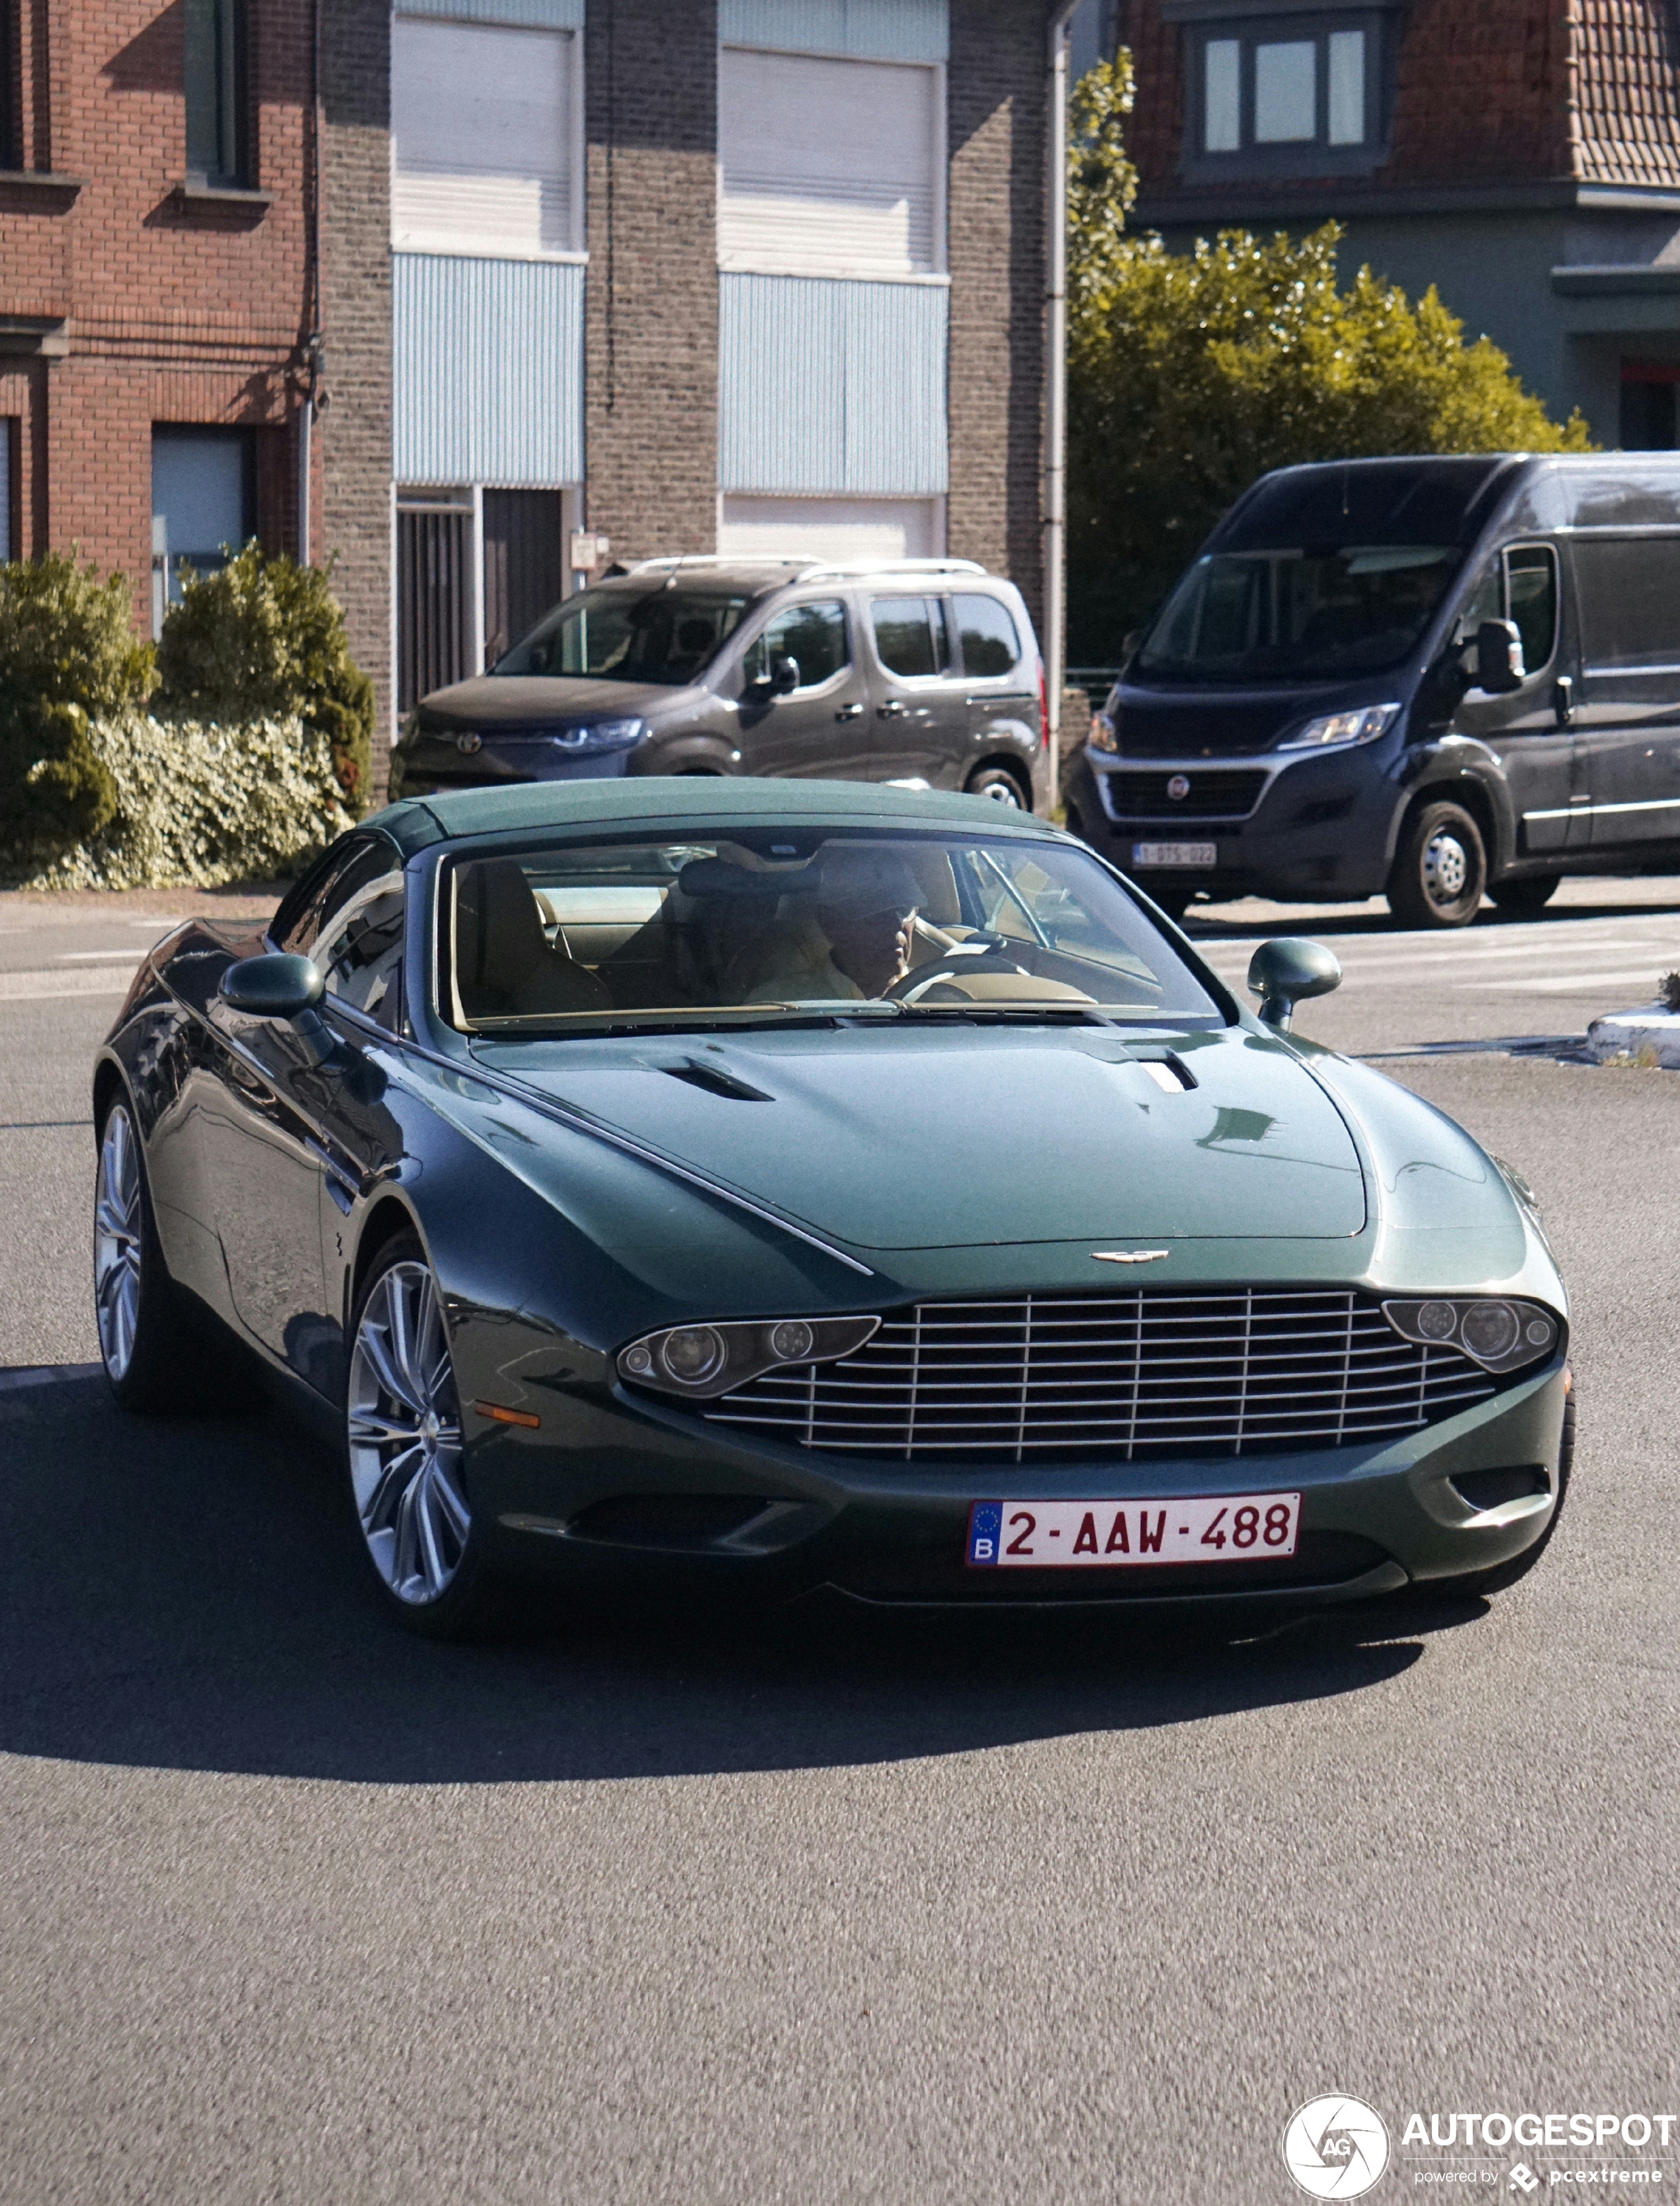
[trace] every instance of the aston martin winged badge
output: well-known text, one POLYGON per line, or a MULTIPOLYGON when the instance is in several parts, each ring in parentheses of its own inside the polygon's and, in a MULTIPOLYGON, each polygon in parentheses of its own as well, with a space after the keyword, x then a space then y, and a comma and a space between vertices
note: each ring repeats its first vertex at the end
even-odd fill
POLYGON ((1141 1264, 1166 1259, 1171 1252, 1166 1248, 1131 1251, 1093 1251, 1093 1260, 1123 1264, 1141 1264))

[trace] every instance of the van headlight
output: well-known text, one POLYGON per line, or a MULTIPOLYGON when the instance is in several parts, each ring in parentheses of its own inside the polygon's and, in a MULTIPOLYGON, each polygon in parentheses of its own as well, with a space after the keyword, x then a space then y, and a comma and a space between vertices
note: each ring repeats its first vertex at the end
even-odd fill
POLYGON ((832 1361, 861 1348, 882 1322, 877 1315, 829 1319, 786 1319, 689 1325, 664 1329, 635 1340, 621 1350, 616 1362, 621 1376, 630 1383, 694 1399, 713 1398, 771 1368, 832 1361))
POLYGON ((1281 740, 1275 747, 1279 750, 1316 749, 1370 742, 1383 735, 1394 724, 1403 707, 1397 701, 1317 717, 1295 733, 1281 740))
POLYGON ((639 741, 646 731, 646 724, 642 718, 626 717, 551 730, 551 740, 560 748, 569 753, 607 750, 627 747, 639 741))
POLYGON ((1492 1372, 1503 1374, 1542 1359, 1556 1350, 1563 1327, 1555 1315, 1538 1303, 1511 1298, 1492 1297, 1459 1298, 1435 1297, 1421 1300, 1386 1300, 1381 1304, 1385 1319, 1402 1337, 1424 1345, 1456 1348, 1492 1372))

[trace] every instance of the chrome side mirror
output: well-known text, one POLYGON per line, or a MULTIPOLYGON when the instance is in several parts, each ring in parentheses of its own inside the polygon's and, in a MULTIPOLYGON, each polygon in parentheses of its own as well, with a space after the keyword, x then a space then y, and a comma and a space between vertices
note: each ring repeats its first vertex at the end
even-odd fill
POLYGON ((1248 988, 1260 998, 1259 1017, 1282 1033, 1289 1030, 1296 1003, 1330 993, 1339 985, 1343 975, 1339 961, 1327 947, 1302 938, 1275 938, 1260 945, 1252 957, 1248 975, 1248 988))
POLYGON ((308 957, 291 953, 269 953, 233 963, 223 975, 219 994, 230 1009, 248 1017, 284 1020, 291 1025, 313 1064, 323 1064, 337 1046, 333 1034, 319 1014, 325 991, 323 975, 308 957))

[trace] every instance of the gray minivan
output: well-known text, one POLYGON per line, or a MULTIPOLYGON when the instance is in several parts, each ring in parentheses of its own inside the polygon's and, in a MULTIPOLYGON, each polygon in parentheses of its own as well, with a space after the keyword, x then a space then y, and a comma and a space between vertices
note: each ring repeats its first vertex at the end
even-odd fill
POLYGON ((1330 902, 1385 894, 1397 919, 1413 927, 1466 925, 1487 893, 1503 910, 1537 915, 1564 873, 1669 872, 1680 868, 1680 453, 1397 458, 1297 467, 1262 477, 1227 514, 1136 644, 1068 777, 1069 824, 1169 908, 1181 912, 1195 893, 1330 902))
POLYGON ((409 795, 440 788, 631 773, 798 776, 871 779, 979 793, 1015 808, 1038 809, 1048 792, 1044 671, 1027 608, 1014 585, 963 559, 880 563, 718 558, 654 559, 561 602, 484 676, 435 692, 420 701, 395 754, 393 786, 409 795))

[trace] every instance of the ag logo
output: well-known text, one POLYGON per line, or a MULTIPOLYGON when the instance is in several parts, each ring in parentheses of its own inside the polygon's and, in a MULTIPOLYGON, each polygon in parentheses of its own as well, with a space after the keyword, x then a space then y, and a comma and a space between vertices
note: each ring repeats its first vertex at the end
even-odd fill
POLYGON ((1191 786, 1189 778, 1181 773, 1174 773, 1166 783, 1166 792, 1170 799, 1175 802, 1181 802, 1189 796, 1191 786))
POLYGON ((1375 2111, 1363 2102, 1343 2095, 1327 2095, 1307 2102, 1290 2118, 1283 2137, 1283 2155, 1289 2173, 1301 2190, 1316 2199, 1354 2199, 1364 2194, 1376 2184, 1388 2166, 1391 2148, 1385 2126, 1375 2111))

